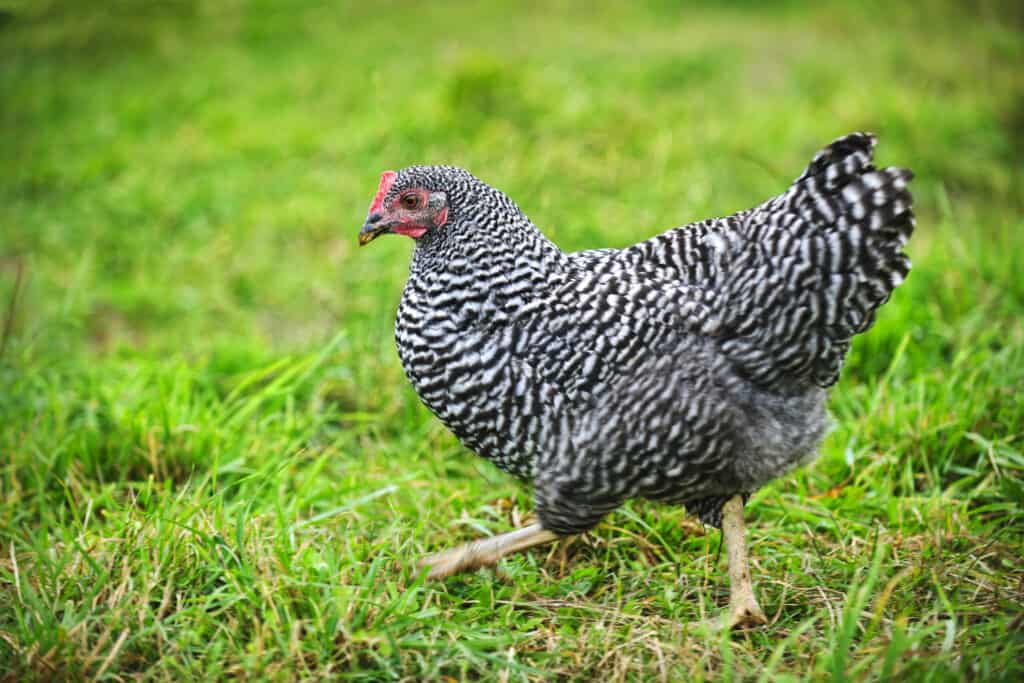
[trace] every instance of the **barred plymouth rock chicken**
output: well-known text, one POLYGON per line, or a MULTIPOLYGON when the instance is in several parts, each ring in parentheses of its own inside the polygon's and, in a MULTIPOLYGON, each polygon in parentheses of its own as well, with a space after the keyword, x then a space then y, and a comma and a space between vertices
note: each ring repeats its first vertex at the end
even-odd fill
POLYGON ((364 245, 383 233, 405 234, 416 241, 410 273, 397 313, 396 342, 404 371, 423 402, 468 448, 510 473, 533 483, 538 524, 427 557, 434 578, 495 563, 501 556, 586 531, 628 498, 638 497, 680 504, 723 532, 732 582, 728 625, 750 625, 766 621, 752 591, 746 558, 743 519, 744 499, 761 486, 813 458, 828 426, 825 389, 836 382, 852 337, 870 328, 876 312, 911 269, 903 248, 914 227, 908 170, 872 166, 873 135, 858 132, 839 139, 818 153, 786 192, 744 212, 676 228, 628 248, 565 253, 543 235, 509 197, 462 169, 446 166, 416 166, 384 173, 358 240, 364 245))

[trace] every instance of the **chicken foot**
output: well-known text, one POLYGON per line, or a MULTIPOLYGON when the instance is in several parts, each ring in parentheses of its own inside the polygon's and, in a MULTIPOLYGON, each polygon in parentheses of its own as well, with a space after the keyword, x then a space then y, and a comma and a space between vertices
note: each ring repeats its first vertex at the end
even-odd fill
MULTIPOLYGON (((420 561, 419 566, 431 568, 427 578, 431 580, 443 579, 458 573, 467 572, 494 565, 504 556, 556 541, 559 536, 536 523, 522 528, 493 537, 481 539, 430 555, 420 561)), ((730 597, 728 611, 717 625, 732 629, 762 625, 768 622, 754 595, 747 558, 742 496, 735 496, 725 503, 722 512, 722 534, 726 546, 730 584, 730 597)))
POLYGON ((540 524, 533 524, 516 530, 496 536, 482 539, 458 546, 454 548, 430 555, 419 562, 420 567, 431 567, 427 579, 443 579, 458 573, 472 571, 483 567, 495 565, 503 556, 523 551, 558 540, 560 536, 543 528, 540 524))

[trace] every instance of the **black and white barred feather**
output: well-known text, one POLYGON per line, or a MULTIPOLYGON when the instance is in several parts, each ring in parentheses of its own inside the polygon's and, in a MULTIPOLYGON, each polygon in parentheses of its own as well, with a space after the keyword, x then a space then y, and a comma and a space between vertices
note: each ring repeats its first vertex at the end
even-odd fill
POLYGON ((535 485, 538 514, 545 527, 561 534, 584 531, 627 498, 639 496, 682 503, 710 523, 718 523, 722 501, 738 493, 747 493, 813 457, 827 427, 824 388, 836 381, 852 336, 869 328, 877 311, 910 270, 903 248, 914 226, 908 170, 872 167, 873 136, 859 133, 841 138, 820 152, 785 193, 747 211, 678 228, 622 250, 603 249, 567 254, 544 237, 508 197, 462 170, 451 167, 409 167, 399 173, 386 202, 408 187, 444 192, 450 209, 449 223, 419 238, 398 313, 395 336, 404 369, 423 402, 472 450, 535 485))

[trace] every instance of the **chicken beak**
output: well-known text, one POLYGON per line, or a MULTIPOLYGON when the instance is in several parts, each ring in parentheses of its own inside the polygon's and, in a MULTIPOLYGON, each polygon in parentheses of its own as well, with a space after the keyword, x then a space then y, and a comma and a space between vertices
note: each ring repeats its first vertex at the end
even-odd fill
POLYGON ((372 241, 382 234, 390 231, 390 226, 387 222, 381 221, 380 214, 372 214, 364 224, 359 234, 358 240, 360 246, 364 246, 372 241))

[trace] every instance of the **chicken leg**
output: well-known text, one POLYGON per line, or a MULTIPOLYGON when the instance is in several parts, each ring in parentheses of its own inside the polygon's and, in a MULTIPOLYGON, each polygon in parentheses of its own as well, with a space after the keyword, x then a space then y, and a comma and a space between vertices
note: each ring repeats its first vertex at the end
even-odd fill
POLYGON ((457 573, 471 571, 487 566, 493 566, 504 556, 556 541, 560 536, 543 528, 540 524, 533 524, 504 534, 467 543, 448 550, 427 556, 419 563, 419 567, 431 567, 427 579, 444 579, 457 573))
MULTIPOLYGON (((533 524, 504 534, 467 543, 454 548, 430 555, 420 561, 419 566, 431 568, 427 578, 431 580, 443 579, 456 574, 494 565, 504 556, 556 541, 561 537, 538 524, 533 524)), ((730 584, 729 612, 723 617, 722 625, 728 628, 750 627, 765 624, 767 620, 754 595, 751 583, 745 544, 745 530, 743 516, 743 500, 741 496, 735 496, 726 502, 722 511, 722 531, 727 553, 730 584)))
POLYGON ((730 584, 729 612, 723 616, 723 626, 730 629, 759 626, 767 623, 767 619, 755 598, 751 582, 746 550, 743 510, 744 505, 742 496, 738 495, 728 500, 723 507, 721 525, 723 537, 726 546, 730 584))

